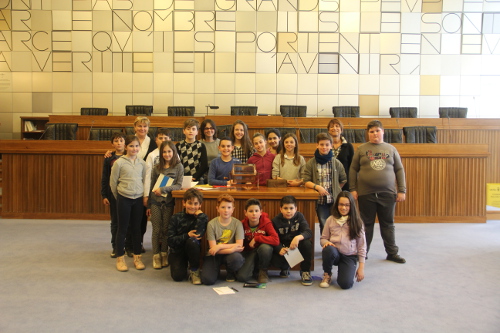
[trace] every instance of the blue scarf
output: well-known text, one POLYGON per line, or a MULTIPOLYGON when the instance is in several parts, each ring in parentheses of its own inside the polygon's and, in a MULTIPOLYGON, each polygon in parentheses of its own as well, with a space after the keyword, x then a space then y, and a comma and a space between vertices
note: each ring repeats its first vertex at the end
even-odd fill
POLYGON ((314 154, 317 163, 318 163, 321 165, 323 165, 330 161, 332 159, 333 155, 332 151, 331 149, 327 155, 322 155, 320 154, 318 149, 317 148, 314 154))

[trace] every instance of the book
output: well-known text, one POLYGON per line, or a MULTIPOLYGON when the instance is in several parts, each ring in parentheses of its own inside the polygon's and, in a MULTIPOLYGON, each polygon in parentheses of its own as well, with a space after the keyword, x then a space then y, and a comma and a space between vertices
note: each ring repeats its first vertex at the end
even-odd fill
MULTIPOLYGON (((173 184, 174 180, 173 178, 160 174, 153 188, 153 192, 154 191, 159 188, 167 186, 171 186, 173 184)), ((167 197, 168 194, 162 194, 163 197, 167 197)))

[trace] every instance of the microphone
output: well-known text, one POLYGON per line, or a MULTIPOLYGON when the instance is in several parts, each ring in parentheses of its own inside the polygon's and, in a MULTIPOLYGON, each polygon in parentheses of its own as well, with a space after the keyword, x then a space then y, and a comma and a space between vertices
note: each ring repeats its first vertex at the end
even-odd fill
POLYGON ((89 131, 89 135, 87 141, 90 140, 91 132, 92 129, 94 124, 95 120, 92 120, 91 126, 89 131))
POLYGON ((323 112, 324 111, 324 107, 322 110, 318 112, 317 110, 317 117, 319 117, 319 114, 323 112))

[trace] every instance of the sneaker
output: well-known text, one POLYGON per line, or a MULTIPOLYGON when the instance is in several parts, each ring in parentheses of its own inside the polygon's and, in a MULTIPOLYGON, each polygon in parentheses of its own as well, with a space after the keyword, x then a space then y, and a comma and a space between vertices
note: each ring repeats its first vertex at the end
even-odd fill
POLYGON ((257 279, 258 283, 268 283, 269 280, 267 270, 259 270, 258 277, 257 279))
POLYGON ((162 267, 166 267, 169 266, 168 260, 168 256, 167 252, 161 252, 161 265, 162 267))
POLYGON ((305 272, 301 272, 301 281, 304 286, 309 286, 313 283, 311 275, 309 271, 303 271, 305 272))
POLYGON ((226 280, 228 282, 235 282, 235 276, 234 272, 230 271, 227 271, 226 280))
POLYGON ((145 266, 143 262, 142 261, 142 255, 136 255, 134 254, 133 256, 134 260, 133 260, 135 268, 138 270, 142 270, 145 269, 145 266))
POLYGON ((290 274, 289 269, 284 269, 286 270, 281 270, 279 276, 281 278, 288 278, 290 274))
POLYGON ((322 288, 328 288, 330 286, 331 282, 331 274, 329 274, 325 272, 323 276, 322 282, 318 285, 322 288))
POLYGON ((402 263, 400 264, 406 263, 406 260, 397 254, 392 255, 388 254, 386 258, 387 260, 392 261, 398 263, 402 263))
POLYGON ((160 254, 154 254, 153 257, 153 268, 156 269, 161 269, 162 267, 161 258, 160 254))
POLYGON ((195 270, 197 271, 191 271, 190 273, 190 277, 189 277, 193 285, 200 285, 202 284, 200 276, 200 270, 195 270))
POLYGON ((128 271, 128 268, 125 262, 124 256, 120 256, 122 257, 117 257, 116 263, 116 267, 118 271, 123 272, 128 271))

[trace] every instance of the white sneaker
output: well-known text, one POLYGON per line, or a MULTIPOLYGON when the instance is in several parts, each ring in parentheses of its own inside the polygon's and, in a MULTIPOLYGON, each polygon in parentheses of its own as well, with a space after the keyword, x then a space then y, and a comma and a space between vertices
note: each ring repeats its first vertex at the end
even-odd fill
POLYGON ((331 275, 325 272, 323 276, 323 278, 320 284, 318 285, 322 288, 328 288, 330 286, 331 282, 331 275))

